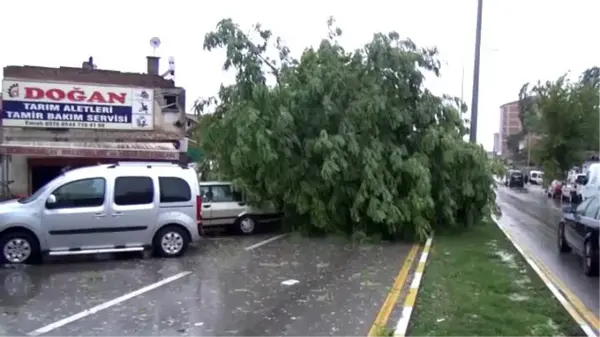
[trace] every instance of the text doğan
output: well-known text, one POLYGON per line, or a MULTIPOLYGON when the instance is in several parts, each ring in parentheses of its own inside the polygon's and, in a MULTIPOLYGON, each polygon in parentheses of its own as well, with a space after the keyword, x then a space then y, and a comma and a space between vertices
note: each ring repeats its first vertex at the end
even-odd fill
POLYGON ((15 111, 5 111, 10 119, 54 120, 57 121, 76 121, 102 123, 130 123, 129 116, 125 115, 113 115, 113 106, 107 106, 73 105, 64 105, 40 103, 23 103, 25 108, 23 112, 15 111))

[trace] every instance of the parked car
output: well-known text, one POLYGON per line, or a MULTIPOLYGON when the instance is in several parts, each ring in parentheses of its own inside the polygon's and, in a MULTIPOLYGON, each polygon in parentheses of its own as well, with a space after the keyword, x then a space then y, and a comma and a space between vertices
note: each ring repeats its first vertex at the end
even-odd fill
POLYGON ((576 174, 570 175, 567 179, 565 183, 562 187, 562 197, 568 199, 570 203, 575 203, 579 201, 582 192, 582 188, 586 183, 586 175, 582 173, 578 173, 576 174))
POLYGON ((543 183, 543 177, 544 173, 541 171, 532 170, 529 174, 530 178, 529 179, 529 183, 533 185, 540 185, 540 187, 543 183))
POLYGON ((524 186, 524 177, 521 171, 515 170, 509 170, 507 174, 507 176, 505 180, 505 186, 509 187, 510 188, 515 187, 519 187, 523 188, 524 186))
POLYGON ((196 173, 192 169, 169 163, 149 163, 133 162, 84 167, 65 172, 28 197, 0 203, 0 264, 7 263, 15 264, 39 262, 44 255, 56 256, 107 253, 135 252, 150 248, 157 255, 164 257, 176 257, 184 254, 190 242, 200 239, 201 233, 202 202, 196 173))
POLYGON ((558 180, 553 180, 549 186, 548 187, 546 191, 548 197, 551 198, 561 197, 562 195, 562 186, 563 182, 558 180))
POLYGON ((599 268, 599 244, 600 208, 600 193, 586 199, 578 205, 568 205, 563 208, 563 218, 558 225, 558 230, 557 239, 559 252, 566 253, 572 251, 583 258, 583 270, 586 275, 591 276, 597 276, 599 268))
POLYGON ((236 190, 230 182, 224 182, 213 181, 209 182, 200 182, 201 195, 203 196, 203 227, 207 228, 218 226, 224 226, 228 227, 233 226, 243 234, 253 234, 258 226, 277 221, 281 218, 281 214, 272 207, 265 207, 262 209, 258 209, 249 205, 242 194, 236 190))

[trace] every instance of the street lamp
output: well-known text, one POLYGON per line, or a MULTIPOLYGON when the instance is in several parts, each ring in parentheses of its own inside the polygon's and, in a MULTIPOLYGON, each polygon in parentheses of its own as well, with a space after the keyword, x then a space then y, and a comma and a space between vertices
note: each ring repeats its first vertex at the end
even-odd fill
POLYGON ((482 12, 483 0, 478 0, 476 29, 475 50, 474 68, 473 81, 472 98, 471 109, 470 132, 470 142, 475 143, 477 135, 478 102, 479 90, 479 82, 481 43, 482 19, 482 12))

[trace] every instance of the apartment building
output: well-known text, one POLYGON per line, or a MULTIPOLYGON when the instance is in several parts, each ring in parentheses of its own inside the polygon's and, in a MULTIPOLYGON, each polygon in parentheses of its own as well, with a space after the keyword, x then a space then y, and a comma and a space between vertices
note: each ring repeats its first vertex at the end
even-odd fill
POLYGON ((499 139, 500 137, 499 146, 499 152, 503 155, 508 154, 508 146, 507 144, 509 136, 517 133, 521 132, 522 128, 521 122, 519 116, 519 100, 507 103, 500 106, 500 122, 499 139))

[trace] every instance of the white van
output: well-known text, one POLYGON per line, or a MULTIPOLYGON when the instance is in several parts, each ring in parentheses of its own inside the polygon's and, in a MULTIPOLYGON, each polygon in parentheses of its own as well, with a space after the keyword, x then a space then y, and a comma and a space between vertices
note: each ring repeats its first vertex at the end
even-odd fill
POLYGON ((184 254, 190 242, 198 240, 201 235, 202 200, 196 172, 184 166, 168 163, 129 162, 79 168, 63 173, 28 197, 0 203, 0 265, 7 263, 14 264, 39 262, 44 254, 51 256, 132 252, 150 249, 157 255, 164 257, 176 257, 184 254))
POLYGON ((598 196, 600 193, 600 163, 592 163, 589 167, 586 173, 586 183, 581 190, 581 195, 582 201, 592 196, 598 196))
POLYGON ((543 183, 543 174, 545 174, 541 171, 533 170, 529 173, 530 178, 529 180, 530 184, 535 185, 540 185, 540 187, 543 183))

